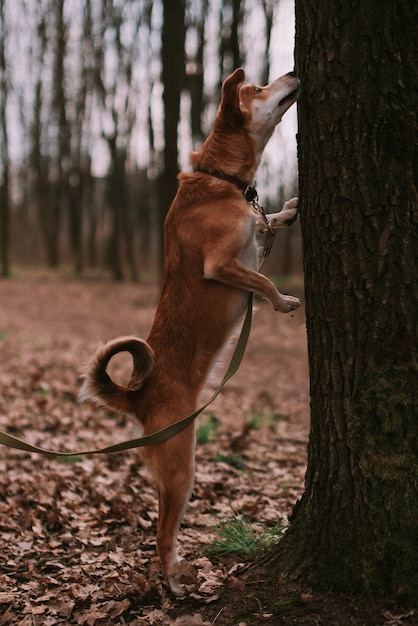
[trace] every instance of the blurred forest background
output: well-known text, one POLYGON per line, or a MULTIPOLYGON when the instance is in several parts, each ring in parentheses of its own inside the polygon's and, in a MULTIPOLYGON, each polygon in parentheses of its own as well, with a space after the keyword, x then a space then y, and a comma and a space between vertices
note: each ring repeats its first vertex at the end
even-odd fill
MULTIPOLYGON (((76 275, 103 270, 116 279, 136 280, 158 276, 161 265, 163 220, 177 186, 176 177, 179 169, 189 170, 188 153, 198 148, 210 129, 219 101, 222 81, 235 67, 244 66, 249 80, 262 85, 293 68, 293 0, 135 0, 0 0, 0 273, 8 277, 13 265, 70 266, 76 275)), ((296 195, 296 108, 287 115, 271 141, 256 180, 261 201, 267 212, 279 209, 286 196, 296 195)), ((300 273, 300 244, 298 227, 292 227, 270 262, 276 274, 300 273)))

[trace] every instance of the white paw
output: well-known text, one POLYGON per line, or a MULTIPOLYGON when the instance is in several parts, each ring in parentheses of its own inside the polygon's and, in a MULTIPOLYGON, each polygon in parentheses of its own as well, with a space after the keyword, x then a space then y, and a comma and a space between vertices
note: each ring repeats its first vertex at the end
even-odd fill
POLYGON ((171 577, 168 577, 167 580, 168 585, 172 594, 178 598, 178 599, 183 598, 187 596, 187 590, 186 586, 178 582, 175 578, 171 577))
POLYGON ((167 578, 167 582, 172 593, 178 598, 183 598, 188 595, 197 588, 198 583, 197 574, 197 570, 194 565, 184 560, 182 560, 177 562, 172 566, 170 574, 167 578))
POLYGON ((298 214, 298 199, 299 198, 295 197, 285 202, 282 211, 283 216, 282 218, 284 224, 288 225, 292 224, 295 220, 298 214))
POLYGON ((287 295, 282 295, 280 303, 275 309, 283 313, 287 313, 297 309, 300 305, 300 300, 295 297, 287 295))
POLYGON ((277 213, 272 214, 268 214, 268 218, 272 227, 275 228, 283 228, 288 226, 292 224, 295 220, 298 214, 298 198, 292 198, 285 203, 281 211, 277 213))
POLYGON ((287 201, 286 201, 283 207, 283 210, 286 211, 292 209, 292 210, 297 209, 299 201, 298 197, 294 197, 287 201))

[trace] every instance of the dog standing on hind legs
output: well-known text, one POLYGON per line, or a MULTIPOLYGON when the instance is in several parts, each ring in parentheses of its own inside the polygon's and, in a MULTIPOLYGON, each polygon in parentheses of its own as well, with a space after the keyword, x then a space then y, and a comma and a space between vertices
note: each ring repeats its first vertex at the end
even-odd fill
MULTIPOLYGON (((99 347, 87 369, 80 398, 133 414, 142 425, 144 435, 150 434, 196 411, 199 394, 217 357, 245 311, 250 291, 267 300, 275 310, 286 313, 299 307, 299 300, 279 292, 270 280, 258 272, 265 231, 289 225, 297 216, 297 198, 288 201, 279 213, 268 215, 269 222, 256 210, 259 205, 250 202, 256 194, 251 186, 265 146, 286 110, 297 100, 300 88, 299 80, 291 71, 265 87, 245 84, 245 72, 238 68, 223 84, 221 101, 212 130, 200 150, 190 156, 195 172, 179 174, 179 187, 164 223, 164 270, 161 296, 147 341, 132 337, 121 337, 99 347), (105 370, 113 356, 123 350, 133 356, 133 371, 127 388, 114 383, 105 370)), ((178 531, 193 487, 195 434, 192 423, 182 432, 164 443, 143 448, 143 459, 153 474, 158 492, 159 512, 156 542, 163 574, 175 594, 183 595, 184 591, 173 575, 173 566, 178 560, 176 545, 178 531)))

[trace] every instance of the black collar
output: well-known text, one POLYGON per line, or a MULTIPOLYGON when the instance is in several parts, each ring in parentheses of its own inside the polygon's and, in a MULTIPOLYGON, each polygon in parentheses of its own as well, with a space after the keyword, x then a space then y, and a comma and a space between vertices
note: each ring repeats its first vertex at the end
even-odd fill
POLYGON ((239 189, 242 193, 246 201, 250 203, 258 199, 258 194, 256 188, 251 186, 234 175, 230 175, 226 173, 219 170, 202 170, 198 169, 197 171, 205 174, 210 175, 230 183, 239 189))

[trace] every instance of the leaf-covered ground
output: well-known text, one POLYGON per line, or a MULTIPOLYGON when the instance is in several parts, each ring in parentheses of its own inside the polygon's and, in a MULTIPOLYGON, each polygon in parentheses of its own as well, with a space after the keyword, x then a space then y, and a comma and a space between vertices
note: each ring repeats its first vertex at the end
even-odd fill
MULTIPOLYGON (((136 451, 100 457, 86 456, 53 460, 0 447, 0 625, 45 626, 76 624, 91 626, 120 624, 196 626, 241 624, 412 624, 413 615, 380 614, 376 622, 351 602, 313 597, 309 592, 272 602, 261 595, 259 576, 243 571, 240 557, 207 557, 207 550, 216 536, 214 529, 223 520, 242 516, 259 533, 281 523, 285 526, 293 505, 303 490, 309 410, 305 323, 303 309, 286 316, 274 312, 265 304, 259 303, 245 359, 239 371, 212 406, 198 419, 199 439, 196 455, 196 484, 179 537, 181 554, 193 567, 182 572, 191 590, 187 600, 176 601, 163 586, 155 553, 156 500, 152 482, 136 451)), ((126 333, 147 337, 158 297, 158 287, 146 285, 118 284, 95 280, 78 282, 45 272, 26 274, 16 280, 0 280, 0 428, 42 447, 63 450, 90 449, 135 436, 135 424, 123 415, 77 404, 78 376, 98 342, 126 333)), ((120 355, 112 366, 112 375, 122 379, 129 373, 129 361, 120 355)))

